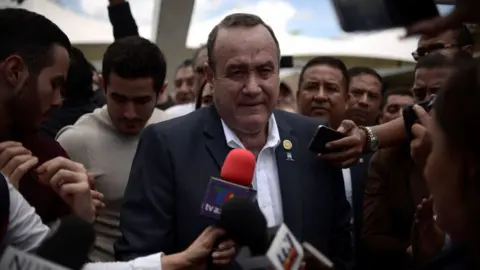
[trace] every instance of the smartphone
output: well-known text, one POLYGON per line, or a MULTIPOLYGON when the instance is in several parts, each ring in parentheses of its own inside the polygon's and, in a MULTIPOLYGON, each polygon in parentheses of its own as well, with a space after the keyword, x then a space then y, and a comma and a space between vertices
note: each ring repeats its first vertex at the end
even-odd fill
POLYGON ((400 27, 408 26, 420 21, 433 18, 440 15, 434 0, 332 0, 333 6, 342 29, 347 32, 378 30, 400 27))
POLYGON ((345 135, 335 130, 330 128, 323 125, 319 125, 314 135, 310 142, 309 147, 310 150, 316 153, 325 154, 327 154, 335 151, 330 150, 325 147, 326 144, 332 141, 335 141, 341 139, 345 137, 345 135))
MULTIPOLYGON (((418 117, 416 113, 413 109, 413 105, 408 105, 403 108, 402 114, 404 122, 405 130, 408 139, 410 142, 413 138, 413 135, 411 131, 412 126, 416 123, 418 122, 418 117)), ((426 111, 429 112, 433 106, 435 102, 435 97, 434 97, 430 100, 419 103, 416 104, 420 106, 426 111)))

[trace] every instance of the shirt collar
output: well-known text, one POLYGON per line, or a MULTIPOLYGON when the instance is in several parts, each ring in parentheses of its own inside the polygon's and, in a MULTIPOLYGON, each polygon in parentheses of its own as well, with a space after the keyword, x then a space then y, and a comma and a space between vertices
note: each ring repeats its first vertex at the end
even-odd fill
MULTIPOLYGON (((263 149, 270 148, 274 148, 280 144, 280 137, 276 120, 274 114, 271 114, 268 124, 268 130, 267 141, 263 149)), ((226 140, 227 145, 232 148, 245 148, 244 146, 238 137, 225 123, 222 118, 221 121, 226 140)))

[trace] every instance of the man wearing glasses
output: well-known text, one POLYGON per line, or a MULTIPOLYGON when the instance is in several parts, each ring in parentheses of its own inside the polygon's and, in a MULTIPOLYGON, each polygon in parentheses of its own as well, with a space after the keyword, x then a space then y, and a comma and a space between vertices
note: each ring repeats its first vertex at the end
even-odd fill
POLYGON ((433 52, 438 52, 444 55, 450 56, 454 54, 460 50, 463 50, 471 54, 473 53, 473 49, 474 41, 472 34, 466 25, 462 25, 462 26, 456 29, 448 30, 444 32, 437 36, 433 37, 421 36, 418 45, 417 50, 412 53, 413 58, 417 61, 422 57, 433 52))

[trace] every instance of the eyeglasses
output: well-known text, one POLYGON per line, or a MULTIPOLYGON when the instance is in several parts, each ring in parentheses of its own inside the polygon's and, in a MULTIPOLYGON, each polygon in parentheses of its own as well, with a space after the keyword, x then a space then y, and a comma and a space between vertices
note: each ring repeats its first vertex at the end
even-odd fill
POLYGON ((447 49, 459 47, 459 45, 457 44, 450 44, 438 43, 435 43, 422 47, 417 48, 417 50, 411 53, 413 57, 417 62, 419 58, 427 55, 430 53, 438 50, 447 49))

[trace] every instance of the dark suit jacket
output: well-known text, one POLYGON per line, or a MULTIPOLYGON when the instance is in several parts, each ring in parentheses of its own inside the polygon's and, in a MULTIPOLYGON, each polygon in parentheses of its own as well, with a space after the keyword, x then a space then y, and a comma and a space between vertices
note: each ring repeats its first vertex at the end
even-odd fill
POLYGON ((410 150, 408 144, 393 148, 383 149, 374 154, 370 163, 367 185, 365 189, 363 214, 364 220, 361 239, 370 261, 369 269, 412 269, 405 250, 411 245, 411 232, 415 210, 422 199, 429 196, 428 190, 421 171, 414 165, 410 155, 410 150))
MULTIPOLYGON (((129 181, 125 192, 124 203, 121 213, 120 226, 123 236, 115 245, 116 256, 118 260, 126 260, 162 251, 168 254, 181 251, 188 247, 206 227, 215 222, 199 216, 200 207, 210 176, 218 177, 224 160, 230 149, 227 145, 220 118, 214 105, 196 111, 185 116, 147 127, 142 134, 133 163, 129 181)), ((340 265, 351 260, 351 238, 349 232, 350 208, 346 199, 340 170, 317 158, 317 155, 308 150, 308 144, 318 125, 319 121, 298 115, 276 110, 275 115, 281 139, 291 140, 293 147, 291 151, 294 161, 287 161, 286 152, 282 145, 276 148, 277 164, 283 204, 284 221, 298 239, 302 241, 308 241, 340 265)))

